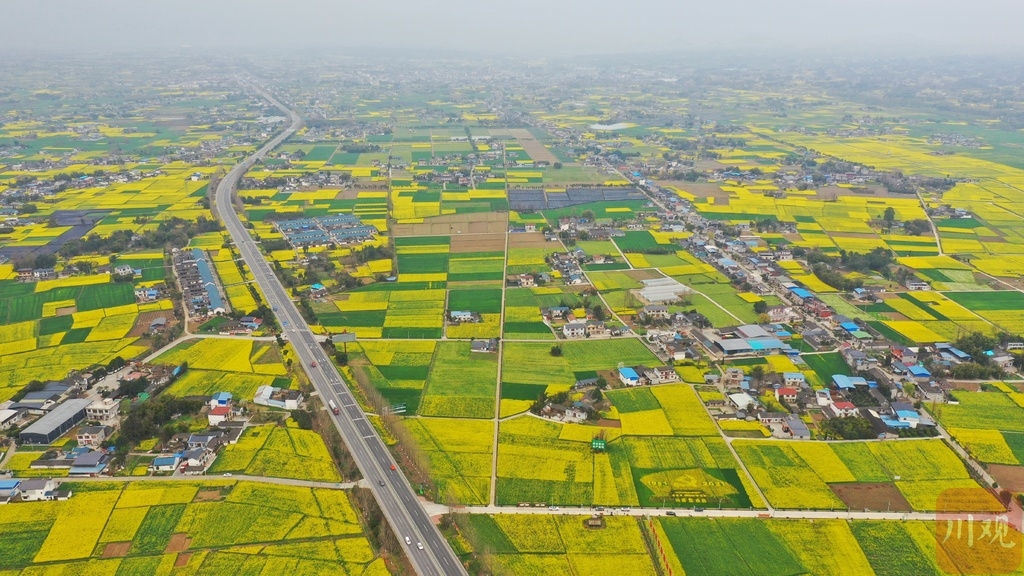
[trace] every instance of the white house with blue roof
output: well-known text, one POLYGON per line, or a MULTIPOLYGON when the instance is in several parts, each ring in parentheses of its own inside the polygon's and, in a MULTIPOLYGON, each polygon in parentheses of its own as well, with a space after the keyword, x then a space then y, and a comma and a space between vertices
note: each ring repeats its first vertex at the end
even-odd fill
POLYGON ((641 382, 639 374, 632 368, 628 367, 624 367, 618 369, 619 378, 622 383, 627 386, 639 386, 641 382))
POLYGON ((233 393, 221 391, 213 394, 209 402, 210 408, 215 408, 221 406, 229 406, 233 399, 233 393))
POLYGON ((806 376, 800 372, 783 372, 783 383, 785 387, 796 387, 798 388, 806 386, 806 376))
POLYGON ((170 456, 154 458, 150 466, 151 469, 156 472, 174 472, 177 468, 181 461, 181 454, 174 454, 170 456))

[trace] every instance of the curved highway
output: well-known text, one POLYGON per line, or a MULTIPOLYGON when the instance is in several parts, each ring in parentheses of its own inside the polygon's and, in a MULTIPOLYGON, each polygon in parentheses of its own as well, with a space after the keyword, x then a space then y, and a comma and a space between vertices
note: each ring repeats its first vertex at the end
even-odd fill
POLYGON ((240 178, 262 157, 301 128, 304 123, 301 118, 265 91, 254 87, 259 94, 286 114, 290 121, 289 127, 235 167, 219 182, 215 194, 217 211, 277 317, 287 338, 292 342, 303 367, 325 404, 332 399, 342 411, 333 420, 389 523, 417 572, 423 576, 468 574, 417 499, 415 493, 363 412, 328 356, 317 343, 314 335, 235 212, 231 196, 240 178))

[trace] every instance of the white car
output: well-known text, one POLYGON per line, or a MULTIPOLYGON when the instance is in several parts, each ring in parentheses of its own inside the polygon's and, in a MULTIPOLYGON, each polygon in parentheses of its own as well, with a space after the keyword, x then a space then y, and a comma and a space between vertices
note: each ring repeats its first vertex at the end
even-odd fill
POLYGON ((423 550, 424 548, 422 544, 423 543, 417 542, 417 545, 416 545, 419 550, 423 550))
POLYGON ((411 540, 410 537, 407 536, 404 538, 407 545, 409 545, 411 544, 411 540))
POLYGON ((233 473, 227 472, 222 475, 225 477, 231 477, 233 473))

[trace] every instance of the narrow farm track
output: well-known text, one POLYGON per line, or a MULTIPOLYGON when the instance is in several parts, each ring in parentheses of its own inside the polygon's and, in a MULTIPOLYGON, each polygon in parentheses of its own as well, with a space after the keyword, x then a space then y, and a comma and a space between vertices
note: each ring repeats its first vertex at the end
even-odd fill
POLYGON ((501 310, 499 322, 498 361, 495 395, 495 406, 493 430, 492 449, 491 476, 488 501, 489 505, 494 505, 496 500, 499 434, 500 430, 500 412, 502 388, 502 368, 504 352, 504 338, 503 340, 507 289, 507 283, 505 279, 508 269, 509 234, 506 229, 505 238, 505 255, 502 279, 502 293, 501 310))

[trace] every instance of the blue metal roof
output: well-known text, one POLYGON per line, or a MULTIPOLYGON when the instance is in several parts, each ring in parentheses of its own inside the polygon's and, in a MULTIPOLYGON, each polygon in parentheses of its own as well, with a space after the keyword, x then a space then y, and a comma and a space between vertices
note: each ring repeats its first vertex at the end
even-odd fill
POLYGON ((216 283, 214 279, 213 273, 204 253, 200 248, 194 248, 193 254, 198 270, 208 296, 210 303, 210 309, 224 308, 224 303, 219 293, 216 288, 216 283))
POLYGON ((853 377, 840 374, 832 375, 832 380, 839 389, 851 389, 858 385, 867 385, 867 381, 861 377, 853 377))
POLYGON ((887 426, 891 428, 910 428, 911 426, 909 422, 904 422, 890 417, 882 416, 881 419, 883 423, 887 426))
POLYGON ((639 376, 633 368, 626 367, 618 369, 621 376, 627 379, 633 380, 634 379, 639 379, 639 376))
POLYGON ((916 365, 908 367, 909 372, 915 377, 930 377, 931 375, 929 371, 924 367, 919 365, 916 365))
POLYGON ((812 293, 803 288, 795 287, 790 289, 793 294, 802 299, 812 298, 812 293))
POLYGON ((751 349, 756 351, 763 350, 781 349, 784 348, 784 344, 778 338, 763 338, 759 339, 751 339, 747 341, 751 349))
POLYGON ((854 322, 845 322, 840 325, 843 329, 849 331, 847 332, 852 332, 860 330, 860 327, 854 322))

